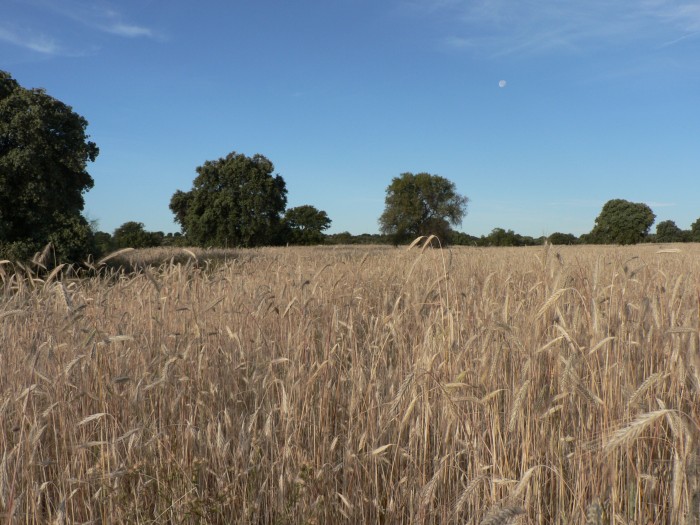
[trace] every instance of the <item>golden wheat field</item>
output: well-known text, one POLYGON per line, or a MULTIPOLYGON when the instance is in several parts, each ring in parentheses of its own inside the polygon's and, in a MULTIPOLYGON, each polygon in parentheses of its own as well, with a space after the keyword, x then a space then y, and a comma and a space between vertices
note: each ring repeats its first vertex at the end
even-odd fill
POLYGON ((228 261, 208 261, 202 252, 129 272, 104 269, 97 275, 74 276, 65 269, 41 276, 6 263, 0 266, 0 523, 240 523, 283 524, 367 523, 492 524, 697 524, 699 517, 700 359, 698 345, 700 277, 700 245, 683 246, 486 248, 437 249, 374 247, 270 248, 235 252, 228 261))

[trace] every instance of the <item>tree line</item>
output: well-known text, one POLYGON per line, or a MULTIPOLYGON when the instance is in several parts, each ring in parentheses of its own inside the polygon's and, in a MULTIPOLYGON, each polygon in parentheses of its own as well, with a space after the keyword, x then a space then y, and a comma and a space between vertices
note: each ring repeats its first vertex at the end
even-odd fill
POLYGON ((287 184, 269 159, 259 154, 250 157, 234 151, 219 159, 206 161, 197 170, 190 190, 176 190, 168 205, 182 231, 176 233, 148 232, 142 222, 128 221, 110 233, 100 231, 83 216, 84 194, 95 185, 86 165, 96 159, 99 149, 86 133, 87 121, 69 106, 47 94, 44 89, 25 89, 6 72, 0 70, 0 259, 27 260, 50 243, 59 261, 79 261, 125 247, 139 248, 161 246, 244 247, 292 244, 303 245, 328 244, 403 244, 423 235, 435 235, 442 244, 485 246, 527 246, 549 242, 553 244, 632 244, 642 242, 700 242, 700 218, 684 231, 671 220, 658 222, 655 233, 649 233, 656 216, 646 204, 614 199, 605 203, 590 232, 580 236, 559 232, 535 238, 498 227, 480 238, 457 230, 467 212, 468 197, 458 193, 454 183, 439 175, 407 172, 393 178, 386 190, 384 210, 378 220, 381 233, 356 235, 346 232, 327 234, 331 221, 326 212, 308 204, 287 209, 287 184))

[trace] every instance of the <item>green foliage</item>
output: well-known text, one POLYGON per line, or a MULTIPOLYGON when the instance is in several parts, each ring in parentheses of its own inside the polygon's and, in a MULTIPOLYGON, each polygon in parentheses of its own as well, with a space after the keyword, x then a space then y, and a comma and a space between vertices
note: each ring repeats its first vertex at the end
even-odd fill
POLYGON ((179 232, 173 233, 168 233, 163 237, 161 245, 164 246, 187 247, 187 238, 179 232))
POLYGON ((462 232, 452 231, 450 235, 449 240, 450 244, 456 245, 469 246, 477 246, 481 245, 481 238, 462 232))
POLYGON ((666 220, 657 224, 655 241, 658 242, 668 243, 677 242, 684 242, 686 239, 686 233, 678 227, 674 221, 670 220, 666 220))
POLYGON ((654 214, 647 204, 639 203, 634 203, 621 199, 615 199, 607 202, 595 221, 594 229, 584 238, 585 242, 600 244, 634 244, 644 241, 655 218, 654 214))
POLYGON ((159 246, 163 244, 164 234, 161 232, 152 232, 146 231, 143 223, 139 222, 129 221, 116 228, 112 237, 112 244, 115 249, 119 249, 128 247, 135 248, 143 248, 159 246))
POLYGON ((96 231, 93 236, 93 240, 95 248, 95 252, 94 254, 96 258, 101 257, 115 250, 111 233, 100 231, 96 231))
POLYGON ((579 244, 579 239, 575 235, 568 233, 555 232, 547 238, 548 242, 553 245, 570 245, 579 244))
POLYGON ((531 246, 541 244, 544 242, 544 238, 535 239, 528 236, 523 236, 514 232, 513 230, 505 230, 502 228, 494 228, 489 235, 481 239, 480 245, 487 246, 531 246))
POLYGON ((325 243, 329 244, 358 245, 377 245, 388 244, 392 241, 388 236, 377 234, 371 234, 365 233, 357 235, 353 235, 346 231, 333 234, 329 234, 325 236, 325 243))
POLYGON ((700 218, 698 218, 691 226, 691 227, 689 235, 689 240, 692 242, 700 242, 700 218))
POLYGON ((232 152, 224 158, 206 162, 196 169, 198 175, 194 180, 192 189, 188 192, 177 191, 171 199, 170 208, 190 243, 201 246, 229 247, 234 246, 247 247, 278 244, 282 241, 281 215, 286 207, 287 193, 284 179, 279 175, 273 175, 274 165, 262 155, 256 155, 251 158, 232 152))
POLYGON ((348 231, 332 234, 326 236, 325 242, 331 244, 343 244, 347 245, 350 244, 354 244, 354 236, 348 231))
POLYGON ((331 221, 325 211, 320 211, 313 206, 309 205, 304 205, 286 210, 283 222, 284 226, 287 231, 287 239, 289 243, 305 245, 321 244, 325 241, 323 231, 330 227, 331 221))
POLYGON ((67 261, 81 260, 93 249, 90 226, 81 214, 84 206, 83 194, 93 187, 94 181, 86 170, 87 163, 96 160, 99 150, 86 134, 87 120, 72 111, 71 107, 46 94, 43 89, 24 89, 7 73, 0 70, 0 258, 25 259, 52 242, 56 259, 67 261))
POLYGON ((451 231, 450 225, 459 225, 466 213, 468 198, 457 193, 454 183, 438 175, 404 173, 394 178, 386 190, 385 209, 379 220, 381 232, 391 236, 395 244, 411 240, 421 235, 436 235, 444 241, 449 238, 451 231))

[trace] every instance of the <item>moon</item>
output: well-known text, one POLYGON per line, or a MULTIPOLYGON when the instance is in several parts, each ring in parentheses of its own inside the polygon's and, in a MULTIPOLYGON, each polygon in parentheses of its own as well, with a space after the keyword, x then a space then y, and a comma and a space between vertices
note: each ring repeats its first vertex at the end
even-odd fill
POLYGON ((506 87, 507 83, 505 80, 500 80, 498 83, 499 88, 503 88, 506 87))

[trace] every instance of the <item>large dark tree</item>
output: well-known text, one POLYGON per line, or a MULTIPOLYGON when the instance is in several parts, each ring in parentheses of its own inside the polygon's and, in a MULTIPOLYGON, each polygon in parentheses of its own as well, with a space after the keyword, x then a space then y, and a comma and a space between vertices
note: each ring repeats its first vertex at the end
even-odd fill
POLYGON ((444 241, 449 238, 451 230, 450 225, 460 225, 466 212, 468 198, 457 193, 454 183, 438 175, 404 173, 394 178, 386 190, 385 209, 379 220, 381 232, 391 236, 395 243, 411 240, 421 235, 436 235, 444 241))
POLYGON ((555 232, 547 238, 550 244, 555 245, 571 245, 579 243, 579 239, 574 235, 569 233, 555 232))
POLYGON ((133 221, 129 221, 116 228, 112 236, 112 244, 116 249, 123 248, 143 248, 161 246, 164 236, 163 232, 152 232, 146 231, 143 223, 133 221))
POLYGON ((188 192, 177 191, 171 199, 170 207, 191 244, 216 247, 238 246, 249 247, 276 244, 282 241, 281 215, 286 207, 287 193, 284 179, 279 175, 273 175, 274 167, 271 161, 259 154, 251 157, 233 152, 224 158, 206 162, 196 169, 198 175, 194 180, 192 189, 188 192))
POLYGON ((698 218, 691 226, 691 228, 689 238, 691 242, 700 242, 700 218, 698 218))
POLYGON ((309 245, 316 244, 321 244, 325 241, 323 231, 329 228, 332 222, 325 211, 319 210, 311 205, 304 205, 288 209, 285 213, 283 222, 287 231, 288 241, 293 244, 309 245))
POLYGON ((585 238, 586 242, 601 244, 633 244, 641 242, 645 239, 655 219, 655 215, 647 204, 641 203, 634 203, 621 199, 615 199, 607 202, 596 219, 594 228, 585 238))
POLYGON ((6 72, 0 71, 0 258, 25 259, 48 243, 52 242, 57 257, 62 260, 77 260, 87 255, 91 247, 92 235, 89 224, 82 215, 84 204, 83 194, 94 186, 94 181, 86 170, 87 163, 94 161, 99 152, 97 146, 89 140, 86 133, 87 121, 62 102, 48 95, 43 89, 24 89, 6 72))
POLYGON ((667 243, 678 242, 684 242, 686 237, 685 232, 678 227, 674 221, 670 220, 666 220, 657 224, 656 229, 656 242, 663 242, 667 243))

